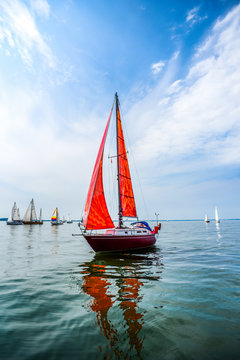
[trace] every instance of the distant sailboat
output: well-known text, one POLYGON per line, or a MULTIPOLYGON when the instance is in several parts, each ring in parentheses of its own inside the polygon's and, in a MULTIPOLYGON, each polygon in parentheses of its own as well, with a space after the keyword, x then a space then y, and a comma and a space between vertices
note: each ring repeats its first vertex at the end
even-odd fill
POLYGON ((15 201, 11 212, 9 217, 7 221, 7 225, 22 225, 22 221, 20 220, 20 216, 19 207, 18 209, 15 201))
POLYGON ((207 215, 205 215, 205 222, 208 223, 211 221, 209 220, 207 215))
POLYGON ((28 207, 23 219, 23 224, 39 224, 43 224, 43 222, 40 218, 38 221, 37 217, 34 202, 34 200, 32 199, 28 207))
POLYGON ((68 223, 72 223, 73 221, 71 219, 70 215, 68 215, 67 222, 68 223))
POLYGON ((220 223, 220 220, 219 219, 217 207, 215 207, 215 219, 216 223, 220 223))
POLYGON ((60 220, 59 215, 58 208, 56 208, 53 213, 51 219, 51 225, 61 225, 64 223, 62 222, 64 221, 60 220))

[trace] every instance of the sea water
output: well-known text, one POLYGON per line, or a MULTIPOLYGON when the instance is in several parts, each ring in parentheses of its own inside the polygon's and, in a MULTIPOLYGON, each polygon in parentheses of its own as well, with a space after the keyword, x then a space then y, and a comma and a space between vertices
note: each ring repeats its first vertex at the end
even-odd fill
POLYGON ((0 223, 0 359, 164 359, 235 360, 240 359, 240 221, 225 221, 216 225, 213 221, 206 225, 203 221, 175 221, 163 222, 156 246, 149 250, 102 255, 94 253, 82 236, 72 236, 72 233, 80 233, 76 223, 53 227, 47 221, 42 225, 7 226, 5 222, 0 223))

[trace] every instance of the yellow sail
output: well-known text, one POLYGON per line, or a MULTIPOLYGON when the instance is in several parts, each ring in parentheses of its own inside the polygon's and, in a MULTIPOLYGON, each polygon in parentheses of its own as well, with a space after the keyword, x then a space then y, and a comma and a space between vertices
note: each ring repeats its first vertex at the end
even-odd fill
POLYGON ((51 219, 51 221, 57 221, 58 215, 58 209, 56 208, 53 213, 51 219))

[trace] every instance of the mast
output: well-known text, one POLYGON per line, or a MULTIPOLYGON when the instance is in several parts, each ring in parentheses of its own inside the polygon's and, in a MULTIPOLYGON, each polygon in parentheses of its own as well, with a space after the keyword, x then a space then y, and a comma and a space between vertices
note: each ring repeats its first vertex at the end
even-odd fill
POLYGON ((121 228, 123 224, 122 221, 122 210, 121 201, 120 184, 120 178, 119 171, 120 173, 119 160, 119 152, 118 135, 118 108, 119 102, 117 92, 115 93, 116 111, 116 134, 117 152, 117 173, 118 191, 118 196, 119 214, 118 212, 119 220, 119 228, 121 228))

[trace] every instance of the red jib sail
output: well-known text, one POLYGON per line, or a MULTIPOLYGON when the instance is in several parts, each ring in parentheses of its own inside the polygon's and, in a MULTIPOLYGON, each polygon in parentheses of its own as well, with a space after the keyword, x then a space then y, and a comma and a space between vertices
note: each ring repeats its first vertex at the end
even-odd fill
POLYGON ((137 217, 136 209, 133 191, 130 173, 127 156, 125 145, 120 114, 118 103, 116 101, 117 111, 117 115, 118 139, 117 137, 119 156, 119 169, 120 197, 122 213, 122 216, 129 217, 137 217))
POLYGON ((103 155, 105 142, 108 130, 110 120, 112 112, 112 107, 101 143, 98 153, 93 172, 88 193, 84 213, 83 224, 86 229, 99 229, 114 228, 113 222, 109 214, 104 194, 102 174, 103 155))

